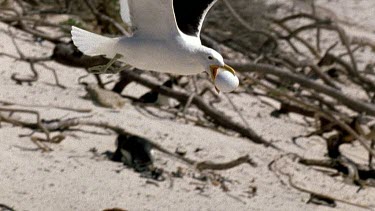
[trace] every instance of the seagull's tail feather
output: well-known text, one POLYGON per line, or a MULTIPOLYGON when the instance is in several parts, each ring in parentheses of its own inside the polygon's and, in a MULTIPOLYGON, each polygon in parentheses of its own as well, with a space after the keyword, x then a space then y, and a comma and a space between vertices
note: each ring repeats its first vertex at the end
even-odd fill
POLYGON ((112 38, 105 37, 100 35, 89 32, 79 28, 73 26, 71 31, 72 37, 73 42, 78 49, 85 54, 90 56, 105 55, 109 57, 113 55, 114 55, 114 48, 116 43, 116 39, 112 38))

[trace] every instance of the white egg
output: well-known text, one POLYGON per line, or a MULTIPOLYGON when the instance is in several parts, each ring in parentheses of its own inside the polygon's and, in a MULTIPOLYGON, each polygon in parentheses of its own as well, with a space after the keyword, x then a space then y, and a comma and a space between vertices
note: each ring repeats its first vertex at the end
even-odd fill
POLYGON ((218 73, 215 80, 215 84, 218 89, 223 92, 226 93, 234 91, 239 85, 239 80, 237 76, 236 76, 231 72, 225 69, 219 68, 218 71, 218 73))

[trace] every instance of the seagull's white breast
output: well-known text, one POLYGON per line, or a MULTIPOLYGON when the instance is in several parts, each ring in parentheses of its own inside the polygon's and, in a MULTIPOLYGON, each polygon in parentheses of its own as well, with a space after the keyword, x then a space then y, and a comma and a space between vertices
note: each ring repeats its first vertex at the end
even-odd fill
POLYGON ((148 37, 134 36, 129 38, 125 37, 119 39, 114 51, 124 56, 121 61, 141 69, 158 71, 159 72, 172 73, 182 75, 196 74, 204 71, 204 67, 195 59, 195 48, 199 48, 201 45, 199 39, 197 38, 186 36, 174 36, 169 39, 160 39, 156 40, 148 37))

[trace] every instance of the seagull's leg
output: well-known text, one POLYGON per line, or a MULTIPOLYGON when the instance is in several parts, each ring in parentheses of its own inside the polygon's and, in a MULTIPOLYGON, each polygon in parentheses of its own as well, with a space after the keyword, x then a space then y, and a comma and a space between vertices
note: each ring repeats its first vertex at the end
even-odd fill
POLYGON ((118 72, 111 70, 110 67, 118 60, 123 57, 121 54, 117 54, 105 65, 100 65, 89 68, 88 69, 89 72, 95 74, 102 74, 111 73, 113 74, 118 72))
POLYGON ((192 103, 193 100, 196 95, 195 93, 192 93, 189 97, 182 111, 183 116, 185 116, 188 109, 192 103))

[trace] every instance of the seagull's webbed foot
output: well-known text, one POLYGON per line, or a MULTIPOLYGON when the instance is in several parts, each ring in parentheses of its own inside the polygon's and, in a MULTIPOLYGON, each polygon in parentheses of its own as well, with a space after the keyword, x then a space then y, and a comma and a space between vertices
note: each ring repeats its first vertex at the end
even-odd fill
POLYGON ((100 65, 89 68, 88 69, 89 73, 96 74, 115 74, 119 72, 119 69, 111 66, 118 60, 123 57, 121 54, 117 54, 105 65, 100 65))

